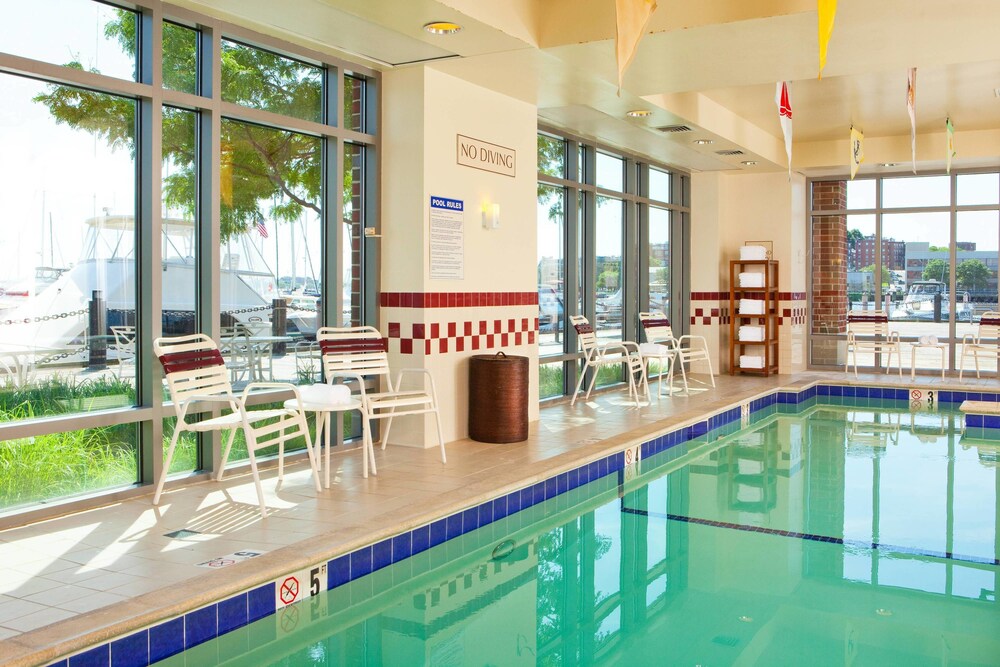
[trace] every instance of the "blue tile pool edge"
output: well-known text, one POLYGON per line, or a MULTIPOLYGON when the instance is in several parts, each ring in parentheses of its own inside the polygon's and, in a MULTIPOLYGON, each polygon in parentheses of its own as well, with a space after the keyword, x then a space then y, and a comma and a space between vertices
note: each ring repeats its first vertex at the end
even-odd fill
MULTIPOLYGON (((798 389, 778 389, 709 414, 690 423, 671 426, 670 430, 637 445, 633 444, 613 453, 492 499, 316 564, 327 568, 327 591, 333 589, 574 489, 625 469, 625 452, 640 449, 640 461, 743 419, 780 405, 796 406, 807 401, 827 397, 848 397, 906 401, 910 399, 910 389, 829 384, 817 382, 798 389)), ((96 646, 92 646, 50 663, 50 667, 72 667, 78 657, 89 665, 106 665, 110 667, 144 667, 276 613, 275 581, 269 582, 96 646)), ((1000 393, 952 391, 938 391, 938 403, 960 403, 965 400, 1000 401, 1000 393)))

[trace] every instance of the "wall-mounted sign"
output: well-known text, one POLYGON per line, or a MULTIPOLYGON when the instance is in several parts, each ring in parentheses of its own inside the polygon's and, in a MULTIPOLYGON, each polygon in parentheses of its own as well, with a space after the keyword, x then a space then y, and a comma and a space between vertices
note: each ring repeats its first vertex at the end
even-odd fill
POLYGON ((430 279, 464 280, 464 201, 432 195, 430 199, 429 217, 430 279))
POLYGON ((492 172, 507 176, 514 177, 516 173, 516 150, 461 135, 457 135, 457 162, 461 165, 492 172))

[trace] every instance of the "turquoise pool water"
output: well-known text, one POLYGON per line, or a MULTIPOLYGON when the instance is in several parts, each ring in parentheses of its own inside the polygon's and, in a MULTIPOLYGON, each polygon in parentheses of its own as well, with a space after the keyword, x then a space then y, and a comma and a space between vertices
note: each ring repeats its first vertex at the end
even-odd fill
POLYGON ((734 423, 365 576, 282 609, 269 616, 158 663, 164 665, 712 665, 739 664, 782 665, 1000 665, 1000 609, 998 603, 1000 531, 998 442, 964 437, 957 412, 910 412, 908 403, 840 398, 792 414, 770 414, 742 431, 734 423))

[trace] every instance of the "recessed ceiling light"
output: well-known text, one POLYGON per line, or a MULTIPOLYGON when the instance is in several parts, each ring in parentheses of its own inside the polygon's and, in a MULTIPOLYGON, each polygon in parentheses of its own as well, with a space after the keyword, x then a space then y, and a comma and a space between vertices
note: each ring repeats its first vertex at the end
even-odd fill
POLYGON ((891 610, 884 608, 875 608, 875 613, 881 616, 892 616, 893 612, 891 610))
POLYGON ((697 139, 692 142, 697 145, 709 145, 714 143, 714 141, 710 139, 697 139))
POLYGON ((456 23, 448 21, 433 21, 425 24, 423 27, 425 30, 433 34, 442 35, 454 34, 462 30, 462 26, 456 23))
POLYGON ((893 167, 898 166, 899 163, 889 162, 885 162, 883 163, 878 163, 879 168, 880 167, 893 167))
POLYGON ((753 618, 749 616, 745 615, 743 615, 738 617, 738 620, 742 622, 748 623, 753 622, 753 618))
POLYGON ((750 167, 758 165, 757 161, 749 160, 745 161, 742 161, 741 164, 745 166, 749 166, 750 167))
POLYGON ((636 118, 647 117, 653 114, 650 110, 640 109, 636 110, 631 110, 626 112, 626 116, 636 118))

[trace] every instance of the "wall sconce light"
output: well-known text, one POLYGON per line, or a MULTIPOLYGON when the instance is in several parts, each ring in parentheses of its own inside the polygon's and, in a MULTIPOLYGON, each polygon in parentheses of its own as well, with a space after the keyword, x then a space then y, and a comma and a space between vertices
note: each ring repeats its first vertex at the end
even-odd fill
POLYGON ((493 229, 498 229, 500 225, 500 207, 498 203, 483 202, 482 207, 482 224, 483 228, 488 230, 493 229))

